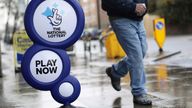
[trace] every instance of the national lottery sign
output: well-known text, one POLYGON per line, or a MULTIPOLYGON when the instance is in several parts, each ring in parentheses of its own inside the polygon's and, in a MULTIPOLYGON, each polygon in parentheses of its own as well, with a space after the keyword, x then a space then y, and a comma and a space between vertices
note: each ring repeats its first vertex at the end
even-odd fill
POLYGON ((43 45, 51 47, 67 48, 68 47, 75 43, 80 37, 84 28, 84 15, 82 10, 79 4, 76 0, 33 0, 29 5, 27 8, 24 20, 26 30, 30 38, 40 44, 43 45))
POLYGON ((32 0, 28 6, 25 13, 24 22, 26 31, 30 38, 34 43, 26 52, 23 59, 21 67, 22 72, 23 76, 27 83, 36 89, 41 90, 47 91, 51 91, 51 95, 56 101, 65 105, 69 105, 69 104, 77 99, 80 93, 81 88, 78 80, 74 77, 70 75, 70 70, 71 66, 70 62, 69 57, 64 49, 68 48, 70 46, 76 42, 80 37, 83 31, 85 22, 84 14, 82 9, 80 6, 78 1, 74 0, 32 0))

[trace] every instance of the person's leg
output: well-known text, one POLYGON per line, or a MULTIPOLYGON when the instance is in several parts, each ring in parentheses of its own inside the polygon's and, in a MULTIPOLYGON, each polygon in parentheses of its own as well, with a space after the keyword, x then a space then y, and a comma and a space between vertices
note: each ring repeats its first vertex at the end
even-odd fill
MULTIPOLYGON (((142 50, 142 54, 143 58, 145 57, 147 50, 147 44, 146 37, 146 33, 143 21, 141 21, 138 26, 138 34, 141 45, 142 50)), ((145 105, 151 105, 152 103, 151 99, 148 97, 146 93, 145 93, 141 95, 134 95, 133 98, 134 103, 145 105)), ((141 80, 142 82, 146 82, 146 78, 144 70, 144 69, 143 67, 143 72, 142 72, 143 74, 141 76, 141 80)))
POLYGON ((140 43, 141 44, 139 44, 141 48, 142 56, 143 58, 137 58, 141 60, 141 62, 137 62, 140 64, 138 64, 140 67, 140 75, 137 76, 139 76, 138 78, 140 83, 134 83, 136 82, 133 80, 138 79, 134 77, 136 76, 135 74, 130 72, 131 77, 133 82, 131 83, 131 87, 133 88, 132 90, 132 94, 135 96, 140 96, 138 95, 146 94, 145 84, 146 82, 145 70, 144 69, 143 59, 145 57, 147 49, 146 34, 146 32, 144 26, 143 21, 139 22, 138 20, 137 25, 137 32, 140 43), (140 85, 136 87, 137 84, 140 85), (134 87, 132 86, 136 86, 134 87), (137 88, 138 87, 140 88, 137 88))
POLYGON ((124 58, 120 60, 117 64, 113 64, 112 67, 113 70, 111 71, 113 71, 112 74, 117 77, 120 78, 125 76, 128 72, 131 64, 127 61, 129 61, 129 59, 126 55, 124 58))
POLYGON ((133 21, 125 18, 121 18, 121 19, 112 20, 110 21, 113 29, 117 37, 117 38, 123 49, 126 53, 128 57, 124 59, 118 63, 114 65, 113 66, 113 71, 112 73, 117 77, 122 77, 126 75, 129 70, 130 72, 131 80, 132 94, 135 95, 139 95, 144 94, 146 93, 144 83, 145 85, 145 79, 143 79, 143 74, 144 70, 143 63, 143 57, 141 43, 138 34, 138 23, 137 21, 133 21))
MULTIPOLYGON (((142 51, 142 57, 144 58, 146 54, 147 49, 146 34, 146 33, 143 21, 139 22, 138 23, 138 27, 137 31, 140 42, 140 44, 142 51)), ((142 86, 142 89, 145 89, 146 78, 145 73, 143 62, 143 60, 140 65, 143 67, 141 67, 142 73, 141 71, 140 79, 141 83, 140 86, 142 86)), ((135 91, 133 88, 132 93, 136 96, 140 94, 145 94, 143 93, 139 93, 139 90, 138 93, 136 89, 135 91)), ((135 76, 133 75, 132 75, 133 77, 135 76)), ((132 74, 131 72, 130 74, 132 74)), ((134 87, 134 84, 133 85, 134 87)), ((145 91, 146 93, 146 90, 145 91)))

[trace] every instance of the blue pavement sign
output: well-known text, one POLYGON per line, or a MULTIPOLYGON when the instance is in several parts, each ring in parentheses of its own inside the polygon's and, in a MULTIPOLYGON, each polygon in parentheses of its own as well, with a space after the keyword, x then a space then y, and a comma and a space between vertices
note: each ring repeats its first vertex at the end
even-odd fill
POLYGON ((79 2, 75 0, 32 0, 26 10, 24 20, 26 32, 34 43, 34 45, 30 47, 24 55, 21 67, 23 76, 27 83, 33 87, 39 90, 46 90, 44 91, 50 90, 53 97, 56 101, 65 105, 69 105, 69 104, 77 99, 80 93, 81 89, 79 81, 75 78, 70 75, 70 66, 71 68, 69 57, 66 53, 64 49, 70 46, 76 42, 80 37, 83 31, 84 27, 85 20, 83 11, 79 4, 79 2))

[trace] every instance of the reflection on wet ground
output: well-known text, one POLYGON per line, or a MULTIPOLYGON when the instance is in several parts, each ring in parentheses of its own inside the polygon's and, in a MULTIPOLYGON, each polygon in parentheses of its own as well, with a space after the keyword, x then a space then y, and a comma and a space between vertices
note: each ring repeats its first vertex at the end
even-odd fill
POLYGON ((192 105, 192 72, 192 68, 188 68, 173 66, 168 66, 163 64, 153 65, 146 65, 146 70, 148 82, 147 81, 147 86, 149 93, 153 100, 153 106, 142 106, 133 104, 129 85, 130 79, 128 75, 122 79, 122 91, 118 92, 112 89, 109 79, 105 74, 105 68, 116 61, 111 61, 101 58, 91 61, 83 58, 71 57, 72 65, 72 74, 79 79, 82 87, 82 91, 80 96, 77 101, 72 104, 74 106, 63 106, 54 101, 51 96, 49 92, 44 92, 36 90, 30 87, 23 79, 20 73, 16 74, 14 72, 14 67, 12 57, 9 53, 2 56, 3 62, 3 71, 4 77, 0 79, 0 108, 150 108, 154 107, 167 108, 190 108, 192 105))
POLYGON ((164 106, 168 107, 187 108, 185 107, 190 108, 192 105, 191 101, 192 99, 192 84, 191 86, 192 78, 192 68, 175 67, 175 66, 157 65, 159 66, 154 66, 147 69, 147 73, 153 73, 155 69, 156 70, 155 73, 157 73, 153 76, 148 77, 148 79, 149 79, 147 84, 148 88, 153 96, 155 96, 160 98, 163 100, 155 102, 158 105, 156 106, 166 107, 164 106))

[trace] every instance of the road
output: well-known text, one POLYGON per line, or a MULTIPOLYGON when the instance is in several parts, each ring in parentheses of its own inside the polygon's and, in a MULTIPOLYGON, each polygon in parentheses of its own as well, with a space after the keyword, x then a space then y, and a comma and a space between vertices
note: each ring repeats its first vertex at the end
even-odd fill
MULTIPOLYGON (((133 103, 129 85, 130 81, 129 75, 123 78, 121 83, 122 87, 122 91, 117 92, 111 87, 109 78, 105 75, 105 68, 118 61, 119 60, 109 60, 102 56, 98 56, 97 54, 93 55, 93 59, 75 56, 70 57, 72 66, 71 73, 80 81, 82 89, 80 96, 72 105, 78 108, 153 108, 157 107, 162 108, 191 108, 192 104, 192 84, 191 86, 192 78, 192 46, 191 44, 192 40, 192 36, 179 36, 174 38, 172 37, 168 37, 164 47, 165 53, 162 55, 167 55, 174 52, 178 51, 182 51, 182 53, 166 59, 156 62, 152 61, 156 58, 162 56, 158 54, 158 49, 155 43, 152 38, 148 39, 149 47, 148 54, 144 60, 147 80, 147 84, 146 84, 149 94, 153 101, 153 105, 148 107, 144 106, 140 106, 133 103)), ((12 47, 3 43, 2 48, 2 58, 3 78, 0 78, 0 108, 64 108, 60 103, 55 102, 51 96, 50 92, 47 92, 36 90, 29 86, 24 80, 21 73, 14 73, 13 51, 12 47)))

